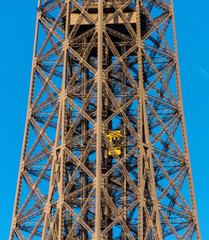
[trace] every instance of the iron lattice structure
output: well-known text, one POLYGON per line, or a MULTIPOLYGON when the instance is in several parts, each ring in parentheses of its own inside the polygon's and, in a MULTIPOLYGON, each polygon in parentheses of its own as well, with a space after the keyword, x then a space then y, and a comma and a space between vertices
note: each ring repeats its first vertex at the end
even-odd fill
POLYGON ((38 5, 34 52, 28 109, 25 131, 10 239, 74 240, 101 239, 136 239, 141 240, 151 239, 155 240, 170 239, 201 239, 198 221, 183 110, 177 51, 173 3, 168 0, 65 0, 39 0, 38 5))

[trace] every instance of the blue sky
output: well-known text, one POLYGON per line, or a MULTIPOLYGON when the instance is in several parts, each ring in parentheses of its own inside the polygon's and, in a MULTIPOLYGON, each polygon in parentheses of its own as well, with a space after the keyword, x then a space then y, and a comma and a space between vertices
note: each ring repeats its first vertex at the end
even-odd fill
MULTIPOLYGON (((37 0, 28 1, 24 0, 20 1, 1 1, 1 16, 0 27, 1 31, 0 46, 0 51, 1 55, 0 60, 1 86, 0 103, 1 115, 0 119, 1 141, 0 147, 1 157, 1 168, 0 179, 1 191, 0 204, 1 208, 0 219, 0 240, 4 240, 8 239, 12 215, 21 150, 26 116, 27 104, 32 58, 37 0)), ((200 226, 203 240, 209 239, 208 229, 209 225, 208 215, 209 216, 209 131, 209 64, 208 58, 209 54, 208 42, 209 34, 208 26, 209 20, 209 0, 201 0, 201 4, 194 0, 174 0, 179 56, 183 96, 185 116, 191 159, 198 211, 200 226)))

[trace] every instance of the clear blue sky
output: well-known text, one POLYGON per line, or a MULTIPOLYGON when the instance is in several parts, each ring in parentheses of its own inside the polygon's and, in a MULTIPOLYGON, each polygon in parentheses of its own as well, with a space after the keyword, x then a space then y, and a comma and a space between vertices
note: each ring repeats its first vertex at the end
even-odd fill
MULTIPOLYGON (((37 0, 28 1, 24 0, 20 1, 12 0, 10 1, 1 1, 1 16, 0 27, 1 31, 0 46, 0 65, 1 83, 0 106, 1 111, 0 124, 1 139, 0 150, 1 155, 0 182, 1 187, 0 200, 1 211, 0 216, 0 240, 4 240, 8 239, 15 195, 17 177, 23 137, 26 114, 32 58, 37 0)), ((203 0, 199 1, 193 0, 174 0, 180 65, 184 107, 189 144, 197 203, 200 226, 203 240, 209 239, 209 235, 208 231, 209 225, 209 121, 209 49, 208 45, 209 31, 209 0, 203 0)))

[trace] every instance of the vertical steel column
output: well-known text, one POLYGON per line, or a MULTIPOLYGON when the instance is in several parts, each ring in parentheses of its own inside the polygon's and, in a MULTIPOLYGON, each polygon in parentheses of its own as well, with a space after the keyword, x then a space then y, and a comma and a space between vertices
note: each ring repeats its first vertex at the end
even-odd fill
POLYGON ((176 79, 177 95, 178 99, 181 109, 182 116, 181 119, 181 126, 183 142, 184 149, 187 161, 188 167, 188 176, 189 188, 193 213, 195 218, 196 230, 196 236, 197 240, 201 240, 201 236, 199 222, 198 218, 196 200, 195 196, 193 179, 192 174, 191 164, 189 152, 188 142, 187 137, 185 120, 183 108, 182 90, 181 88, 180 73, 178 55, 178 51, 176 33, 175 19, 174 12, 174 7, 173 0, 171 0, 172 21, 173 30, 174 42, 175 53, 176 65, 176 79))
POLYGON ((97 72, 97 114, 96 135, 97 133, 96 142, 96 186, 95 184, 96 190, 96 201, 95 220, 95 240, 100 240, 101 235, 100 231, 101 227, 101 164, 102 156, 101 145, 102 123, 102 83, 103 73, 102 69, 103 47, 103 0, 98 0, 98 23, 97 27, 98 35, 98 54, 97 65, 98 63, 97 72))
POLYGON ((149 173, 149 189, 152 201, 153 201, 153 211, 156 215, 156 230, 158 237, 155 239, 163 239, 162 231, 161 227, 159 211, 158 203, 157 198, 157 194, 155 186, 154 172, 152 156, 152 146, 150 142, 146 108, 146 92, 144 86, 143 68, 142 51, 141 26, 141 16, 140 1, 136 1, 137 17, 137 32, 138 52, 138 56, 139 88, 138 92, 139 96, 138 111, 138 132, 139 140, 138 169, 138 177, 139 199, 138 222, 138 239, 144 239, 144 233, 145 235, 145 239, 147 239, 149 232, 144 231, 144 223, 146 222, 143 209, 146 208, 144 192, 145 188, 145 177, 148 177, 145 173, 148 171, 149 173))
MULTIPOLYGON (((124 176, 123 183, 123 206, 124 212, 127 212, 128 199, 127 196, 127 176, 124 176)), ((127 152, 127 125, 125 122, 123 125, 123 130, 122 134, 123 138, 123 146, 124 144, 122 151, 123 157, 126 158, 127 152)), ((124 73, 120 75, 122 76, 121 77, 123 82, 122 99, 123 99, 122 102, 124 105, 127 101, 127 78, 125 74, 124 73)), ((123 54, 126 53, 127 50, 127 46, 124 46, 120 48, 122 48, 122 52, 123 54)), ((129 238, 127 236, 124 230, 123 235, 123 239, 126 240, 129 238)), ((124 220, 126 221, 128 217, 127 214, 124 214, 124 220)), ((125 58, 125 62, 128 66, 128 60, 129 59, 125 58)), ((127 166, 127 158, 124 162, 124 165, 127 166)), ((127 114, 127 110, 124 110, 125 114, 127 114)))
POLYGON ((139 80, 138 97, 138 114, 137 118, 138 138, 138 187, 139 197, 138 218, 138 239, 143 239, 144 232, 143 225, 144 220, 143 222, 144 217, 143 215, 144 195, 144 188, 143 169, 143 158, 142 154, 143 150, 143 141, 142 137, 143 133, 142 127, 143 123, 142 119, 143 117, 143 112, 142 114, 143 108, 143 101, 142 97, 144 88, 143 77, 142 53, 141 32, 141 26, 140 11, 141 13, 140 4, 140 0, 136 1, 137 18, 136 25, 137 38, 138 50, 138 76, 139 80))
MULTIPOLYGON (((82 102, 84 102, 87 95, 87 88, 86 84, 88 79, 88 75, 86 67, 84 70, 83 68, 83 72, 82 83, 83 84, 82 91, 82 102)), ((84 119, 81 124, 81 132, 83 140, 83 148, 86 148, 87 144, 87 139, 86 134, 88 127, 88 125, 86 119, 84 119)), ((82 188, 85 188, 88 182, 88 179, 84 171, 80 174, 81 180, 81 184, 82 188)), ((87 238, 87 233, 84 227, 81 232, 81 238, 82 240, 86 240, 87 238)), ((85 203, 85 201, 88 196, 86 191, 83 191, 82 194, 82 205, 86 204, 85 203)), ((88 43, 86 38, 84 38, 82 42, 84 48, 84 50, 87 44, 88 43)), ((85 213, 83 218, 86 223, 88 221, 87 214, 85 213)))
MULTIPOLYGON (((35 79, 35 67, 36 63, 37 45, 38 40, 39 24, 39 13, 37 10, 36 22, 35 33, 35 37, 33 51, 33 57, 31 75, 30 86, 28 102, 27 114, 25 128, 23 140, 23 143, 21 157, 19 170, 17 183, 17 187, 15 199, 13 214, 11 228, 9 239, 9 240, 14 239, 14 231, 16 223, 16 219, 18 211, 22 186, 22 173, 24 169, 25 158, 28 141, 30 126, 30 119, 32 106, 34 93, 35 79)), ((38 7, 36 8, 39 8, 41 4, 41 0, 38 0, 38 7)))
POLYGON ((62 85, 60 94, 59 99, 60 97, 58 120, 56 132, 56 137, 54 147, 54 154, 53 158, 51 175, 50 182, 49 190, 48 199, 45 205, 46 209, 42 238, 44 240, 47 238, 47 233, 49 226, 49 217, 51 209, 51 202, 53 194, 53 190, 55 186, 55 178, 57 178, 56 174, 59 172, 60 179, 56 179, 57 181, 58 193, 59 197, 57 202, 58 220, 58 228, 57 237, 61 240, 63 237, 63 221, 64 215, 63 217, 64 212, 63 207, 64 200, 65 168, 64 150, 65 146, 66 116, 66 89, 67 67, 68 41, 69 31, 69 11, 70 5, 69 0, 66 5, 66 20, 65 37, 65 41, 63 45, 63 66, 62 85), (60 142, 60 135, 61 137, 61 145, 60 142))
POLYGON ((65 143, 66 123, 66 119, 67 115, 66 110, 66 95, 67 97, 66 90, 67 69, 68 48, 69 42, 69 31, 70 15, 69 17, 70 11, 69 13, 70 7, 70 2, 68 1, 66 5, 66 15, 65 36, 65 41, 63 45, 64 56, 63 63, 62 87, 61 94, 60 106, 61 110, 61 127, 62 125, 61 132, 61 138, 60 155, 60 159, 58 159, 60 166, 60 178, 58 181, 58 191, 59 195, 58 204, 57 210, 59 211, 58 235, 58 239, 63 239, 63 233, 64 211, 63 207, 64 199, 65 174, 65 155, 64 150, 65 152, 65 143))

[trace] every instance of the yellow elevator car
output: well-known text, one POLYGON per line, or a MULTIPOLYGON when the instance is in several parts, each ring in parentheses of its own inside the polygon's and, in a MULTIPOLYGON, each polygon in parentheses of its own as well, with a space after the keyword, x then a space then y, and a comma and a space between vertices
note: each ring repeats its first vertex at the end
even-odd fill
MULTIPOLYGON (((113 146, 115 150, 118 155, 121 155, 121 140, 122 134, 121 136, 121 131, 117 130, 113 130, 115 131, 110 131, 108 135, 107 136, 110 140, 110 141, 113 146)), ((110 156, 112 155, 110 151, 108 151, 108 155, 110 156)))

